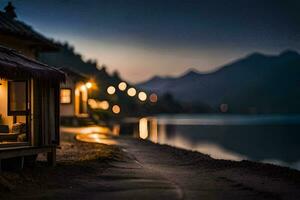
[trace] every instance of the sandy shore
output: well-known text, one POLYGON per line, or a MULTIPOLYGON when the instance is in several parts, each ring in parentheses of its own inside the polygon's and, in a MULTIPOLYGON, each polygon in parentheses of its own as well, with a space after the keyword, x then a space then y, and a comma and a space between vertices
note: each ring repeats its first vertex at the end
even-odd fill
POLYGON ((126 199, 226 199, 300 199, 300 172, 286 168, 247 161, 238 162, 213 159, 206 155, 200 153, 183 150, 164 145, 159 145, 146 141, 129 138, 109 138, 98 135, 87 135, 80 139, 96 143, 89 143, 73 140, 75 135, 70 133, 62 135, 63 140, 61 148, 58 152, 58 165, 54 168, 45 166, 42 157, 35 167, 26 168, 23 172, 3 172, 0 177, 0 199, 7 199, 126 199), (112 145, 98 144, 103 141, 112 145))

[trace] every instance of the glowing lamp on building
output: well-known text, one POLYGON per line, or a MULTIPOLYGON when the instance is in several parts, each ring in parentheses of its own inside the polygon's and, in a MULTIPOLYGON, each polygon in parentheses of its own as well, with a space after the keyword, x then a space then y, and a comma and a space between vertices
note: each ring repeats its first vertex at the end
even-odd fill
POLYGON ((85 85, 87 89, 88 89, 92 88, 93 84, 91 82, 87 82, 85 85))

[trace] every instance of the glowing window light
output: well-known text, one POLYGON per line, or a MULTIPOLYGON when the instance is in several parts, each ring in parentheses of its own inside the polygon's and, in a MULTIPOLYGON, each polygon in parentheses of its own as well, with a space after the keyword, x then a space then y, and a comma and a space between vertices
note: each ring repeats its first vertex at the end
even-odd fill
POLYGON ((139 92, 138 97, 141 101, 146 101, 147 97, 147 94, 144 92, 139 92))
POLYGON ((119 114, 121 110, 120 106, 116 105, 115 104, 112 108, 113 113, 118 114, 119 114))
POLYGON ((147 118, 141 118, 139 121, 139 134, 140 138, 145 139, 148 137, 148 122, 147 118))
POLYGON ((61 89, 60 92, 60 103, 63 104, 70 104, 72 102, 71 89, 61 89))
POLYGON ((75 89, 75 96, 79 96, 80 92, 79 89, 75 89))
POLYGON ((158 98, 158 96, 154 93, 153 92, 150 96, 150 101, 153 103, 157 102, 158 98))
POLYGON ((127 87, 127 84, 124 82, 120 82, 122 83, 119 83, 118 87, 121 91, 125 91, 127 87))
POLYGON ((87 89, 88 89, 92 88, 93 84, 91 82, 87 82, 85 85, 87 89))
POLYGON ((136 95, 136 89, 132 87, 133 88, 129 88, 127 92, 128 95, 132 97, 136 95))
POLYGON ((114 94, 116 90, 114 86, 109 86, 107 89, 107 93, 111 95, 113 95, 114 94))

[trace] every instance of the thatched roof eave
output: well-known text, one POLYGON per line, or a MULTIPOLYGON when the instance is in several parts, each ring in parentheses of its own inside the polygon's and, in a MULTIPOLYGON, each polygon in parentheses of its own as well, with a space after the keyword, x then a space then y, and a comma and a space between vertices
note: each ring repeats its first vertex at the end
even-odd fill
POLYGON ((20 54, 15 51, 4 47, 0 47, 0 78, 8 78, 13 79, 11 78, 25 79, 32 78, 50 81, 65 81, 65 73, 60 70, 37 61, 24 56, 20 54))

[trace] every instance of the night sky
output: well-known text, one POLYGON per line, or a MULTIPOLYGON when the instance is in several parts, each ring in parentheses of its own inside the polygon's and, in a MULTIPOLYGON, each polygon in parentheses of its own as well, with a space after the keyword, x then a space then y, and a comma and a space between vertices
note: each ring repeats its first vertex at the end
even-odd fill
MULTIPOLYGON (((51 0, 44 1, 39 0, 15 0, 14 3, 19 20, 22 20, 47 36, 62 41, 68 41, 75 46, 76 51, 82 53, 85 58, 96 58, 100 64, 105 63, 111 71, 117 69, 123 78, 133 82, 142 81, 154 75, 179 75, 191 67, 200 71, 211 71, 224 64, 255 51, 276 54, 286 49, 292 49, 300 51, 300 0, 282 0, 211 0, 207 1, 197 0, 166 0, 162 1, 150 0, 146 1, 138 0, 51 0)), ((8 2, 1 0, 1 9, 8 2)))

